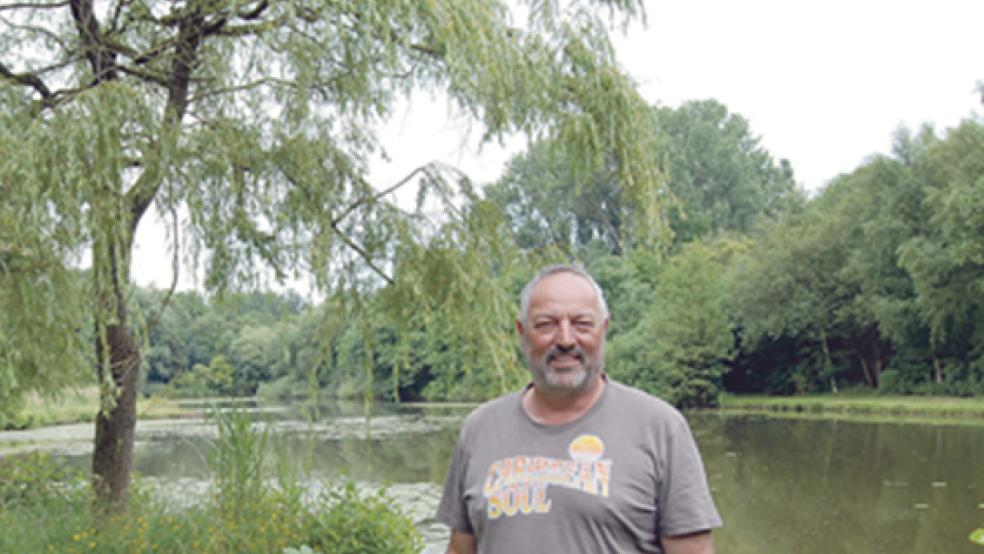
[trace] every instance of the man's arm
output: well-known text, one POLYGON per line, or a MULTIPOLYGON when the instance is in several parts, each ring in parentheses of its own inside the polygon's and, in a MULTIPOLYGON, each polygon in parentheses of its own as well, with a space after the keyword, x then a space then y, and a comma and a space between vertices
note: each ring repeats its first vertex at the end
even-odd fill
POLYGON ((474 535, 466 533, 456 530, 452 530, 451 537, 445 554, 476 554, 476 548, 474 535))
POLYGON ((714 548, 710 530, 685 535, 675 536, 662 536, 661 539, 662 546, 665 554, 714 554, 714 548))

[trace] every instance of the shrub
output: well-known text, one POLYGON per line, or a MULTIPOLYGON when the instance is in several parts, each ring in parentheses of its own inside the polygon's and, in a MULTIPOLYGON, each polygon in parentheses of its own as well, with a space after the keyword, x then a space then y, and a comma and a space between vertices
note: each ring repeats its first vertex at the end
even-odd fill
POLYGON ((74 484, 83 481, 81 473, 63 465, 46 453, 31 452, 0 458, 0 507, 10 507, 17 504, 38 503, 54 496, 62 496, 72 492, 74 484))
POLYGON ((328 494, 328 508, 319 514, 317 526, 309 543, 321 551, 336 554, 415 554, 423 548, 422 538, 410 520, 392 505, 392 501, 383 490, 373 494, 361 494, 353 482, 348 482, 328 494))

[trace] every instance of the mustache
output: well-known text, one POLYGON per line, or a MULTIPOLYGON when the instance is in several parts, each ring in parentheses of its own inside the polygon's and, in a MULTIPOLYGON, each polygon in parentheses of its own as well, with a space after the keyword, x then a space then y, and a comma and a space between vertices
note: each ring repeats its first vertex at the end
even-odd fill
POLYGON ((560 346, 553 346, 545 355, 545 362, 548 363, 552 361, 556 358, 562 355, 568 355, 573 356, 581 362, 585 362, 586 355, 582 348, 577 345, 565 348, 560 346))

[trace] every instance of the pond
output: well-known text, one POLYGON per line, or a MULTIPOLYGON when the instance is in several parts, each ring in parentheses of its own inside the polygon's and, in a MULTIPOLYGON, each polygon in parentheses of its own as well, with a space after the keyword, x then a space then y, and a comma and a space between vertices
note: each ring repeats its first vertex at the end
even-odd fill
MULTIPOLYGON (((984 524, 984 426, 776 419, 758 416, 723 416, 715 414, 690 414, 689 419, 705 460, 712 490, 727 527, 714 534, 719 553, 728 554, 796 553, 800 554, 897 553, 984 554, 984 549, 967 541, 968 533, 984 524)), ((321 406, 316 417, 303 414, 298 406, 265 404, 254 407, 280 438, 274 444, 309 469, 314 478, 329 480, 346 477, 371 485, 388 484, 391 496, 415 519, 429 544, 425 552, 443 552, 447 531, 433 517, 460 423, 470 406, 373 404, 370 414, 362 404, 334 403, 321 406)), ((138 428, 134 467, 146 479, 189 496, 204 491, 208 481, 207 454, 215 434, 214 425, 198 420, 142 421, 138 428)), ((55 451, 75 465, 88 468, 92 426, 84 425, 0 434, 0 444, 27 440, 55 451)))

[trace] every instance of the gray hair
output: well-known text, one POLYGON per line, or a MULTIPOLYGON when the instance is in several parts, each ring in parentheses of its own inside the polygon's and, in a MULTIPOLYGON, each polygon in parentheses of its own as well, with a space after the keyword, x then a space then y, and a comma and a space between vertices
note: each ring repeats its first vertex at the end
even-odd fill
POLYGON ((545 267, 525 285, 521 293, 520 300, 520 312, 519 317, 521 322, 525 325, 527 321, 530 299, 533 290, 537 284, 545 278, 556 274, 567 273, 573 274, 579 276, 587 281, 592 287, 596 293, 598 300, 598 304, 603 318, 608 318, 609 314, 603 291, 593 277, 584 269, 578 265, 568 264, 558 264, 545 267))

